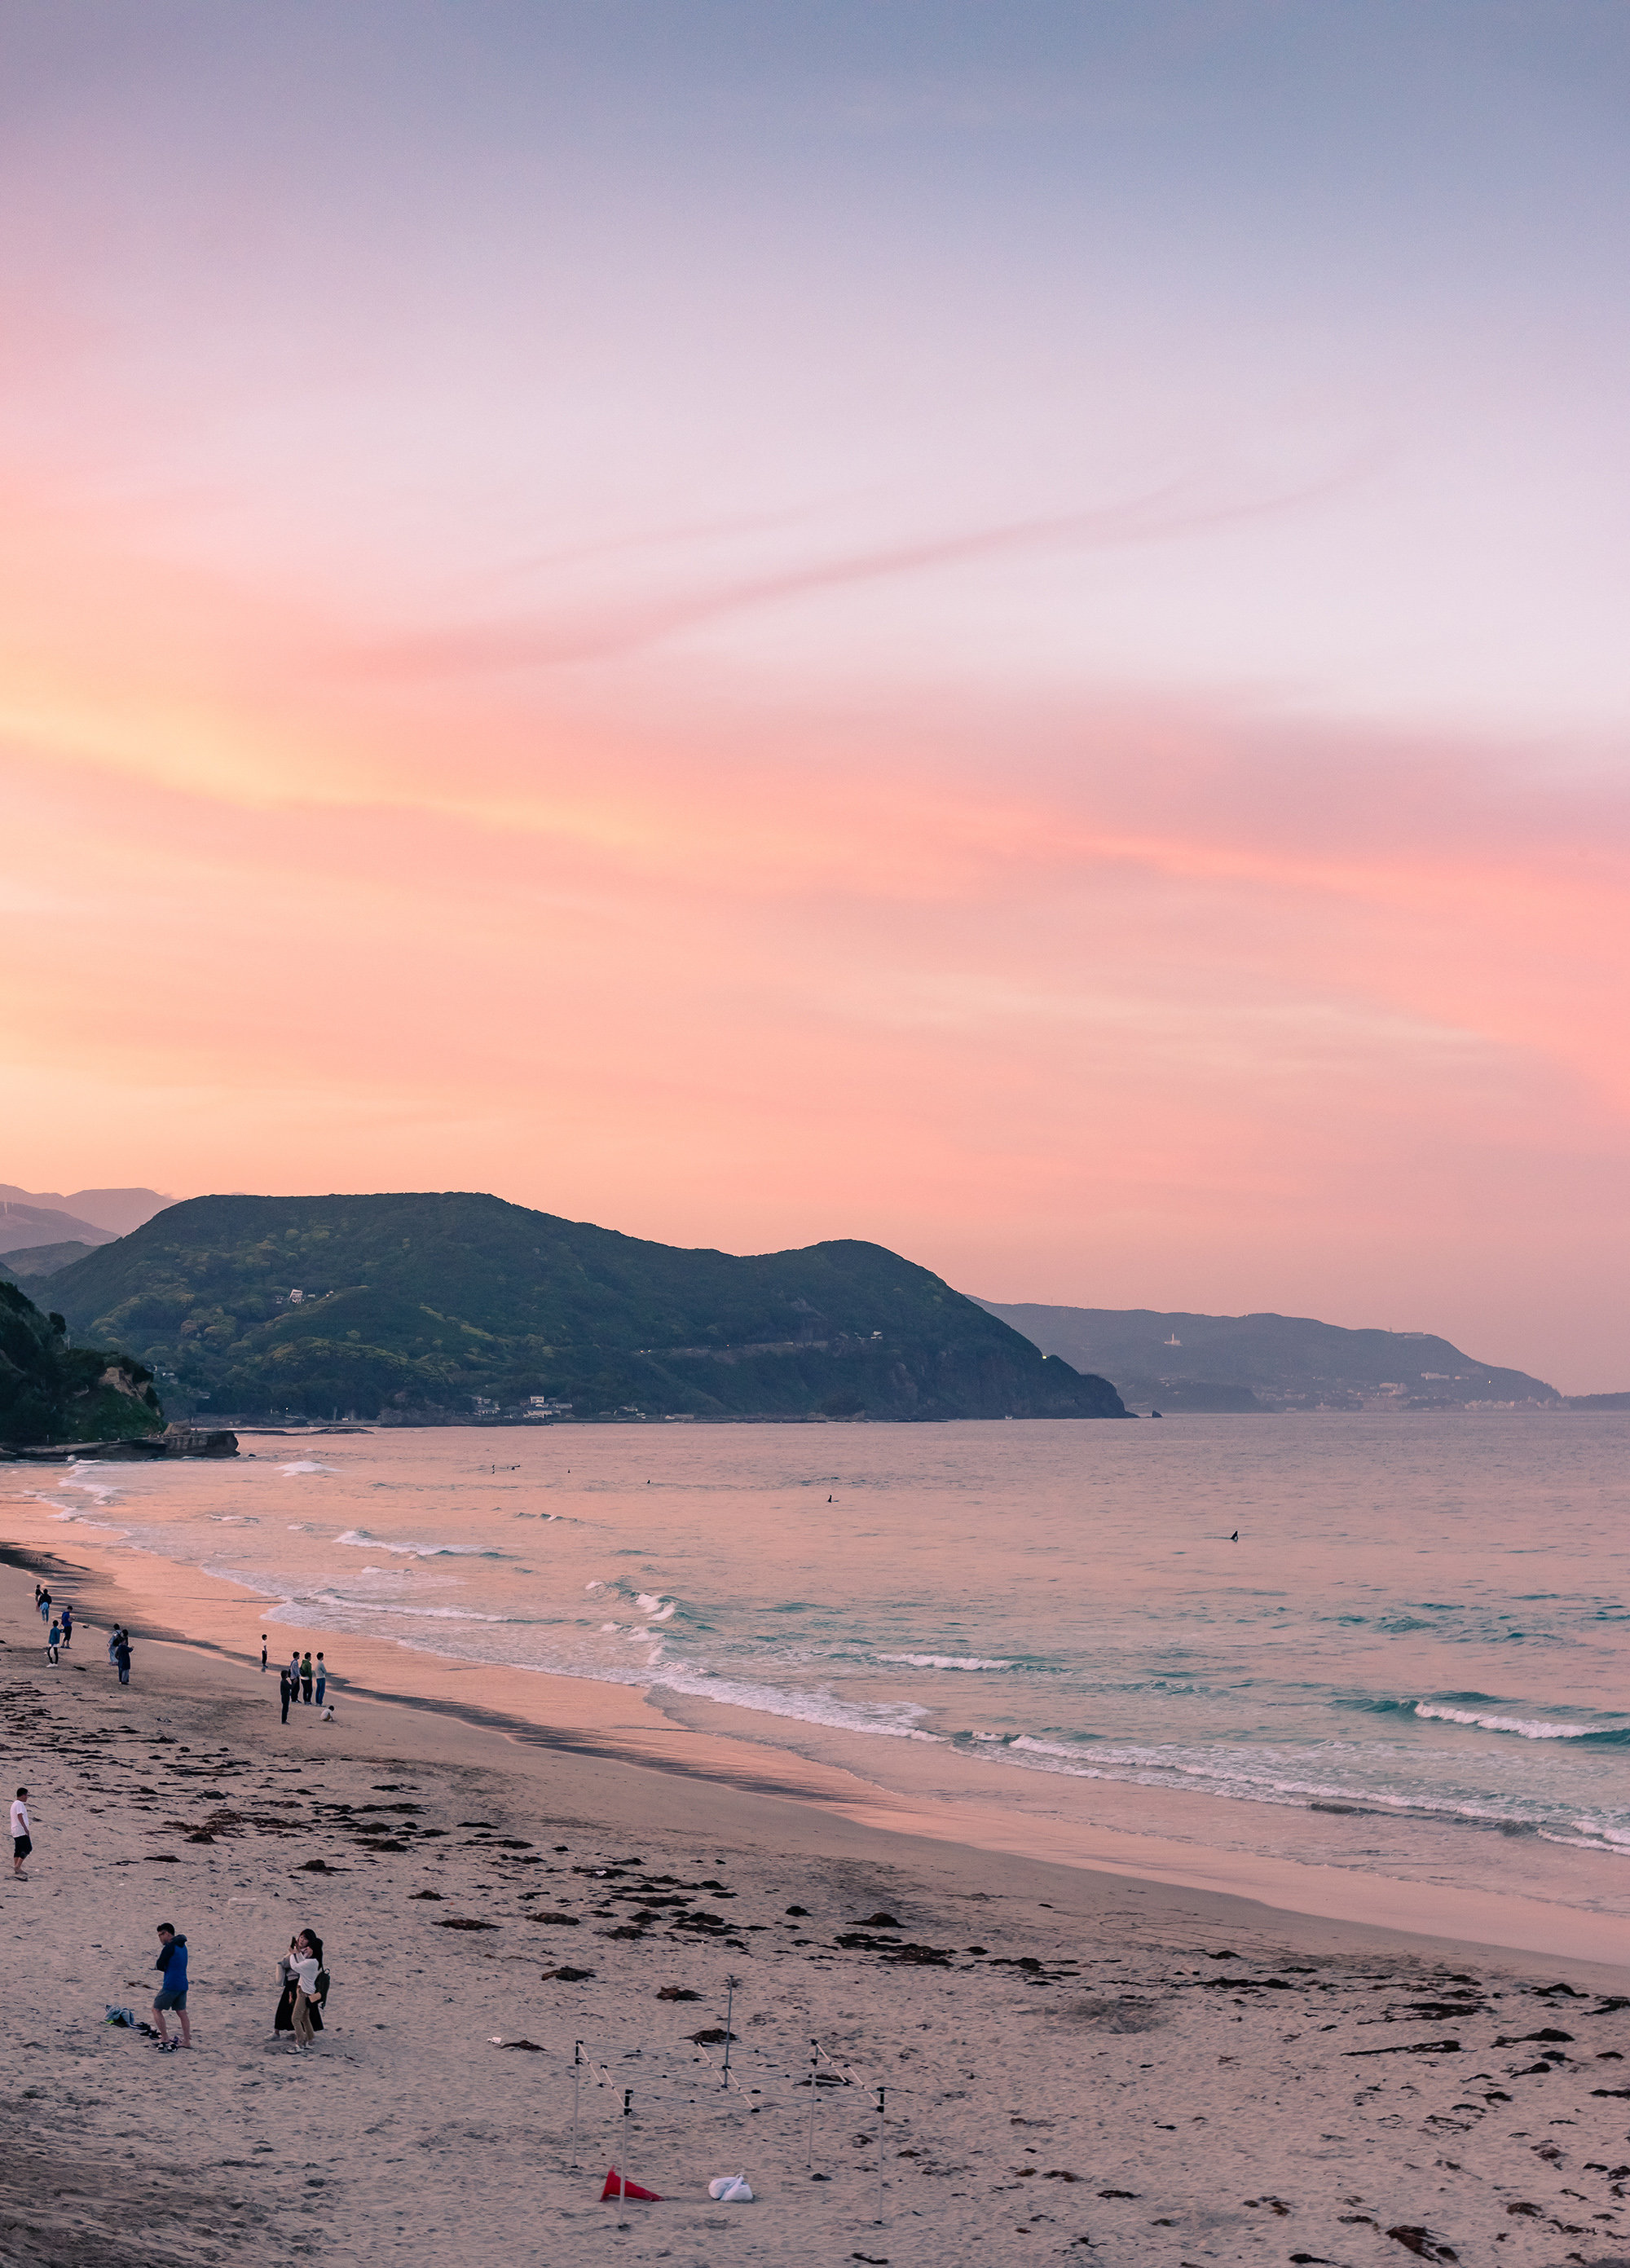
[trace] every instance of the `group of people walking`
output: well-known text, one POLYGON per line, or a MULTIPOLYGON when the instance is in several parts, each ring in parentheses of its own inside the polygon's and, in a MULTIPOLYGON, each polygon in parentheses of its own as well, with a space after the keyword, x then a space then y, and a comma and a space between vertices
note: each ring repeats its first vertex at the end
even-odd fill
MULTIPOLYGON (((288 1663, 279 1668, 279 1681, 282 1722, 287 1723, 290 1705, 295 1700, 323 1710, 325 1721, 333 1721, 334 1704, 326 1698, 328 1676, 323 1652, 302 1653, 297 1646, 288 1663)), ((36 1582, 34 1603, 47 1629, 46 1653, 50 1664, 59 1664, 61 1649, 70 1647, 75 1620, 71 1602, 65 1603, 58 1615, 54 1613, 49 1587, 36 1582)), ((128 1629, 115 1624, 108 1638, 108 1662, 117 1668, 120 1683, 129 1686, 133 1649, 128 1629)), ((269 1666, 267 1637, 262 1633, 261 1667, 263 1673, 269 1666)))
MULTIPOLYGON (((72 1602, 65 1602, 59 1614, 54 1613, 51 1593, 47 1586, 36 1584, 34 1603, 47 1629, 46 1648, 47 1659, 54 1667, 59 1663, 61 1650, 70 1647, 74 1626, 72 1602)), ((117 1668, 120 1683, 129 1686, 133 1646, 127 1628, 115 1624, 108 1636, 108 1663, 117 1668)))
POLYGON ((48 1631, 46 1648, 48 1660, 54 1665, 59 1663, 61 1648, 71 1646, 73 1614, 71 1602, 65 1603, 59 1615, 54 1614, 51 1594, 46 1586, 36 1584, 34 1603, 48 1631))
MULTIPOLYGON (((318 1651, 314 1659, 308 1649, 302 1657, 297 1646, 289 1662, 279 1668, 279 1689, 282 1722, 286 1724, 291 1701, 298 1700, 306 1705, 314 1705, 324 1711, 325 1719, 332 1719, 333 1705, 325 1701, 328 1675, 323 1652, 318 1651)), ((266 1668, 265 1639, 262 1636, 262 1670, 266 1668)))

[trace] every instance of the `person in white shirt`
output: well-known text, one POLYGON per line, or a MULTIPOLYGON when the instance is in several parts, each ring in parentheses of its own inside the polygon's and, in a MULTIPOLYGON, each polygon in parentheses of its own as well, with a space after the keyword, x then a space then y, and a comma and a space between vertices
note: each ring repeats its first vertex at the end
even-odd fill
POLYGON ((27 1801, 28 1789, 25 1786, 19 1786, 11 1808, 11 1817, 14 1859, 14 1877, 25 1880, 24 1865, 33 1848, 27 1801))
POLYGON ((321 1941, 307 1930, 299 1934, 286 1964, 288 1973, 296 1988, 291 2014, 295 2051, 303 2052, 310 2047, 314 2035, 310 2009, 316 1998, 318 1977, 321 1968, 321 1941))

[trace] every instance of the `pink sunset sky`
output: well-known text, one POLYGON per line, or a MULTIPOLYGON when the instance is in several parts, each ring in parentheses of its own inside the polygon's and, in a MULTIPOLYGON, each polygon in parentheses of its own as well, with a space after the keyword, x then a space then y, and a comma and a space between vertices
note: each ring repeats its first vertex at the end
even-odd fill
POLYGON ((188 1192, 474 1188, 663 1241, 761 1251, 844 1234, 880 1240, 988 1298, 1317 1316, 1434 1331, 1576 1392, 1630 1386, 1626 957, 1628 17, 1612 6, 858 5, 117 4, 1 2, 0 901, 5 928, 0 1179, 45 1189, 141 1182, 188 1192))

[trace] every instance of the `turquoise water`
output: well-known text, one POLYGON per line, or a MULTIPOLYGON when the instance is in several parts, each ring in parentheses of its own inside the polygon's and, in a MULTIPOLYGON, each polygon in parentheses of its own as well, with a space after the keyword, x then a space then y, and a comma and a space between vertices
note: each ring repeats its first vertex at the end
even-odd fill
POLYGON ((1630 1853, 1630 1419, 1485 1413, 1142 1422, 822 1427, 662 1425, 402 1432, 243 1440, 253 1462, 7 1473, 5 1494, 48 1521, 67 1557, 74 1535, 224 1574, 265 1601, 264 1622, 395 1638, 427 1652, 640 1686, 679 1717, 697 1699, 741 1712, 758 1738, 793 1744, 814 1726, 881 1741, 948 1742, 1007 1770, 1197 1790, 1235 1806, 1341 1806, 1490 1830, 1486 1863, 1498 1871, 1502 1836, 1604 1854, 1630 1853))

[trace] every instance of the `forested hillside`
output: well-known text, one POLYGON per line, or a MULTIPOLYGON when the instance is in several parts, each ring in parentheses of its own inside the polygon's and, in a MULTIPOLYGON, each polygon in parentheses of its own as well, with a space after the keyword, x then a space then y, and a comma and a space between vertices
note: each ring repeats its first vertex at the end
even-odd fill
POLYGON ((43 1314, 16 1285, 0 1281, 0 1442, 22 1447, 50 1440, 85 1440, 135 1437, 159 1431, 164 1418, 147 1369, 125 1356, 69 1344, 64 1319, 59 1313, 43 1314))
POLYGON ((577 1417, 618 1413, 911 1418, 1124 1416, 1118 1397, 1103 1380, 1081 1376, 924 1269, 876 1245, 845 1240, 757 1257, 670 1248, 516 1206, 490 1196, 455 1193, 302 1197, 210 1197, 181 1203, 51 1278, 51 1296, 80 1335, 106 1337, 153 1369, 175 1414, 345 1413, 424 1422, 518 1409, 535 1395, 570 1402, 577 1417))

